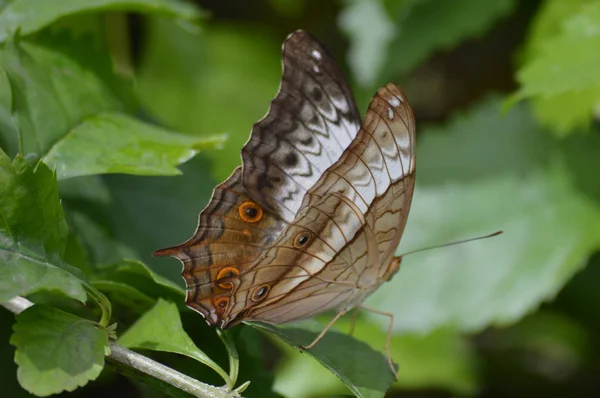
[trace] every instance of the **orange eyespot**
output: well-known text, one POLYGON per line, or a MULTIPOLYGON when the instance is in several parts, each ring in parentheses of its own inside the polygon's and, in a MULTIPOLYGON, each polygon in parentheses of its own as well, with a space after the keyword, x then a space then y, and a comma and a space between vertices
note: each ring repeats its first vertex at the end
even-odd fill
POLYGON ((223 296, 219 297, 218 297, 214 300, 214 304, 218 312, 223 311, 227 308, 229 301, 229 297, 223 296))
POLYGON ((256 302, 260 301, 266 298, 267 295, 270 289, 270 285, 266 284, 264 284, 255 289, 251 296, 251 299, 256 302))
MULTIPOLYGON (((230 266, 222 268, 218 273, 217 276, 217 280, 233 276, 235 276, 239 275, 239 271, 237 268, 230 266)), ((231 289, 234 285, 230 282, 224 282, 222 283, 218 283, 218 286, 223 289, 231 289)))
POLYGON ((294 240, 293 244, 295 248, 303 248, 307 246, 310 242, 312 239, 312 235, 311 233, 307 231, 303 231, 303 232, 298 233, 294 239, 294 240))
POLYGON ((238 209, 240 217, 246 222, 253 223, 258 222, 263 216, 263 210, 258 204, 248 201, 241 204, 238 209))

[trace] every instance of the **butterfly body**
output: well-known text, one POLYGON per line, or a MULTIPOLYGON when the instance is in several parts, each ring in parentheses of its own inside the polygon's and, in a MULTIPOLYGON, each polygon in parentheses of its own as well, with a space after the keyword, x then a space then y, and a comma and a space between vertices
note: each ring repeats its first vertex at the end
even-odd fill
POLYGON ((377 90, 362 124, 350 89, 334 61, 317 41, 301 30, 291 35, 284 44, 283 55, 284 70, 281 87, 266 116, 254 126, 250 139, 242 151, 243 164, 223 183, 216 187, 210 202, 200 215, 197 231, 190 240, 178 246, 158 251, 157 255, 173 255, 183 262, 188 306, 200 312, 212 326, 227 328, 243 321, 259 320, 274 323, 281 323, 312 316, 332 308, 342 312, 359 304, 398 270, 400 259, 394 256, 406 222, 414 187, 415 165, 415 132, 414 115, 403 94, 393 82, 377 90))

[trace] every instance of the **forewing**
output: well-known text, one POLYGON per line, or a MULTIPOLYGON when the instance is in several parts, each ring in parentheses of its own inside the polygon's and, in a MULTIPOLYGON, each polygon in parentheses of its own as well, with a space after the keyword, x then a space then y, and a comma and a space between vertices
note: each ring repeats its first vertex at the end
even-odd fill
POLYGON ((321 176, 324 171, 337 161, 356 135, 360 126, 360 116, 348 83, 333 59, 319 42, 306 32, 298 31, 288 37, 283 46, 283 75, 279 91, 264 118, 254 125, 250 139, 242 150, 244 186, 251 197, 262 206, 281 216, 284 220, 291 222, 297 214, 305 194, 321 176))

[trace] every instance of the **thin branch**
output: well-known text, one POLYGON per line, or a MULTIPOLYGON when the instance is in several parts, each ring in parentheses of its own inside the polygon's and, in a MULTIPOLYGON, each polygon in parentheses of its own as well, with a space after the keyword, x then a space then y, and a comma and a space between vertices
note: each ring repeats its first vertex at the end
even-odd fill
MULTIPOLYGON (((135 369, 139 373, 146 375, 166 383, 180 390, 188 393, 196 397, 205 398, 224 398, 239 397, 240 395, 234 391, 228 392, 226 389, 212 386, 198 381, 190 377, 140 354, 123 347, 113 342, 109 342, 111 352, 106 359, 116 366, 135 369)), ((0 304, 7 309, 15 314, 18 314, 35 304, 22 297, 17 296, 6 302, 0 304)))

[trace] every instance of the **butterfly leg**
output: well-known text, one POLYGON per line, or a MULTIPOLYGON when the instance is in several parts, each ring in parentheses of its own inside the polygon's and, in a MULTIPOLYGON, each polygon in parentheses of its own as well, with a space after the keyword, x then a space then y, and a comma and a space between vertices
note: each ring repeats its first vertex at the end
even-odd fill
POLYGON ((349 331, 349 335, 352 336, 355 329, 356 320, 359 312, 360 307, 358 306, 357 305, 354 309, 353 313, 352 313, 350 330, 349 331))
POLYGON ((336 321, 344 315, 346 314, 347 310, 348 309, 344 309, 339 312, 328 324, 321 332, 310 344, 306 346, 302 346, 302 348, 307 350, 313 348, 323 337, 326 333, 333 325, 336 321))
POLYGON ((394 375, 397 381, 398 377, 398 374, 393 362, 390 347, 391 338, 392 334, 392 330, 394 322, 394 318, 393 314, 385 312, 369 307, 360 304, 360 308, 362 308, 373 313, 389 317, 390 321, 389 322, 387 333, 385 348, 386 351, 388 364, 394 375))

